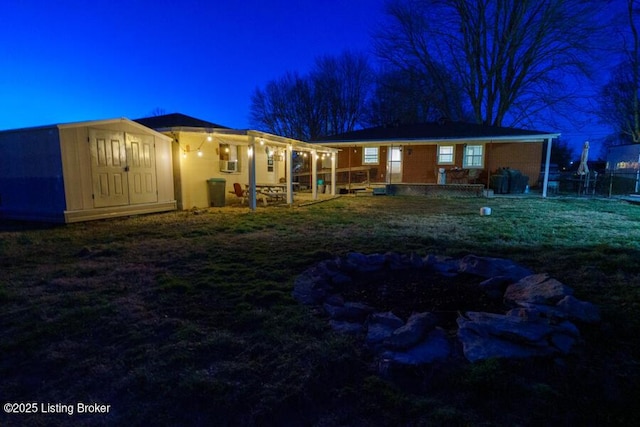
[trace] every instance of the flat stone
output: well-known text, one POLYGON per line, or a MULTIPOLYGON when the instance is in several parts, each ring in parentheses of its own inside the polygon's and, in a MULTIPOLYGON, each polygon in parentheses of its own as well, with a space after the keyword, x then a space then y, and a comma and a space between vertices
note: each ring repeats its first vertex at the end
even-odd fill
POLYGON ((572 294, 573 290, 555 279, 551 278, 546 274, 537 274, 526 277, 507 287, 504 296, 505 303, 516 305, 523 303, 554 305, 566 296, 572 294))
POLYGON ((364 331, 364 326, 360 323, 334 320, 330 320, 329 323, 333 330, 339 333, 350 335, 361 335, 364 331))
POLYGON ((373 308, 365 304, 356 302, 346 302, 342 305, 334 305, 326 303, 322 306, 332 320, 346 321, 363 322, 369 314, 373 312, 373 308))
POLYGON ((366 340, 366 344, 370 347, 376 348, 382 345, 383 342, 392 335, 393 331, 402 326, 405 323, 400 318, 396 316, 391 312, 387 312, 385 313, 375 313, 370 316, 368 324, 366 340))
POLYGON ((508 285, 514 283, 514 280, 509 277, 505 276, 495 276, 497 277, 492 277, 483 281, 478 285, 486 295, 493 299, 497 300, 502 299, 505 291, 508 285))
POLYGON ((454 277, 458 275, 459 266, 459 262, 451 257, 435 255, 429 255, 424 258, 423 257, 424 265, 432 270, 437 272, 441 275, 447 277, 454 277))
POLYGON ((600 320, 600 315, 598 307, 590 302, 582 301, 570 295, 569 294, 557 303, 556 307, 566 313, 571 318, 578 321, 591 324, 598 323, 600 320))
POLYGON ((548 356, 557 353, 556 347, 546 346, 532 346, 518 343, 492 336, 482 336, 470 329, 466 328, 459 328, 457 336, 462 344, 464 357, 472 363, 482 360, 493 358, 511 358, 518 359, 544 356, 548 356))
POLYGON ((532 320, 537 321, 543 319, 556 322, 568 319, 567 313, 554 306, 544 305, 540 304, 520 303, 520 307, 514 308, 505 313, 510 316, 515 316, 523 318, 526 320, 532 320))
POLYGON ((488 337, 492 336, 511 341, 525 343, 529 345, 546 345, 544 338, 552 333, 552 326, 546 322, 537 322, 531 321, 518 317, 491 313, 477 312, 467 312, 464 317, 458 317, 457 322, 460 329, 470 329, 480 336, 488 337))
POLYGON ((577 339, 573 336, 558 333, 551 335, 550 342, 560 353, 564 354, 568 354, 576 343, 577 339))
POLYGON ((369 323, 372 324, 382 324, 393 328, 393 330, 399 328, 404 325, 404 321, 393 313, 394 312, 388 311, 390 312, 380 312, 374 313, 370 316, 369 323))
POLYGON ((384 343, 385 347, 392 349, 405 349, 416 345, 437 325, 437 317, 431 313, 426 312, 414 314, 410 317, 405 325, 395 330, 389 338, 384 343))
POLYGON ((364 273, 370 273, 379 271, 384 268, 386 259, 384 255, 378 254, 365 255, 360 253, 352 252, 347 255, 345 262, 348 270, 364 273))
POLYGON ((429 332, 424 340, 416 345, 404 351, 386 351, 380 356, 397 364, 414 366, 428 364, 447 359, 451 353, 451 345, 447 338, 446 332, 440 328, 436 328, 429 332))
POLYGON ((482 257, 474 255, 468 255, 459 260, 459 272, 464 273, 472 274, 487 278, 501 276, 509 278, 513 281, 517 281, 532 274, 532 271, 519 265, 513 261, 508 259, 487 257, 482 257))

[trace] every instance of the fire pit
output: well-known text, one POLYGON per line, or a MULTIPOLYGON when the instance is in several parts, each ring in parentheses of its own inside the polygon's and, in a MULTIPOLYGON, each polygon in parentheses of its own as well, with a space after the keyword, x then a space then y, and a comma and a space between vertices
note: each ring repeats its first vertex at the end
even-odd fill
POLYGON ((598 308, 592 304, 575 298, 571 288, 544 273, 538 275, 508 259, 469 255, 459 259, 432 255, 421 257, 415 254, 371 254, 351 253, 346 256, 320 262, 307 269, 296 279, 293 294, 300 303, 318 308, 334 330, 357 337, 383 363, 419 366, 462 356, 470 362, 492 358, 522 358, 560 356, 570 353, 581 341, 579 325, 599 322, 598 308))

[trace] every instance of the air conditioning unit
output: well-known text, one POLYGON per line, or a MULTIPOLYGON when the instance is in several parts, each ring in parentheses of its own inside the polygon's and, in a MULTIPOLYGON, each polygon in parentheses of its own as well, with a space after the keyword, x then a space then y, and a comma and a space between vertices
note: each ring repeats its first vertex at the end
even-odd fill
POLYGON ((237 161, 233 161, 221 160, 220 163, 220 168, 221 172, 237 172, 238 170, 238 163, 237 161))

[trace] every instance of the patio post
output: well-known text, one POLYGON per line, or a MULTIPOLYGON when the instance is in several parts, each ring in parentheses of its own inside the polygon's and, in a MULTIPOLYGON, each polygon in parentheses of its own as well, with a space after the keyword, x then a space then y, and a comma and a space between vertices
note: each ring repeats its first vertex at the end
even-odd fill
POLYGON ((337 182, 336 181, 336 153, 330 153, 331 159, 331 196, 335 196, 336 194, 336 186, 337 182))
POLYGON ((318 197, 317 174, 317 154, 316 150, 311 150, 311 169, 312 199, 316 201, 318 197))
POLYGON ((288 144, 286 151, 286 158, 285 165, 286 163, 285 174, 286 181, 287 191, 286 189, 287 195, 287 203, 292 206, 293 202, 293 186, 292 181, 293 163, 292 158, 293 160, 293 149, 292 144, 288 144))
POLYGON ((249 207, 252 211, 256 211, 256 179, 255 140, 254 136, 250 135, 248 139, 249 140, 248 151, 248 158, 249 162, 248 169, 249 186, 248 193, 248 201, 249 207))
POLYGON ((547 140, 547 149, 546 154, 545 169, 543 181, 543 188, 542 197, 545 198, 547 197, 548 186, 549 176, 550 163, 552 143, 552 138, 548 137, 547 140))

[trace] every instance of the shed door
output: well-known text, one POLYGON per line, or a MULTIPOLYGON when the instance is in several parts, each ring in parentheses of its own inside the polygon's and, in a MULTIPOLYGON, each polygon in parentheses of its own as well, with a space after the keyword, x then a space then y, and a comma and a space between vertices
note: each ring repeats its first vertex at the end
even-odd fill
POLYGON ((158 201, 155 156, 155 150, 153 137, 146 135, 126 134, 126 148, 128 156, 128 163, 129 175, 128 177, 130 204, 149 203, 158 201))
POLYGON ((128 176, 126 170, 127 154, 125 144, 124 133, 121 132, 90 130, 90 151, 92 167, 94 207, 102 207, 124 205, 129 204, 128 176))
POLYGON ((93 184, 94 207, 105 207, 158 202, 154 140, 152 136, 126 133, 91 129, 89 138, 93 184))

